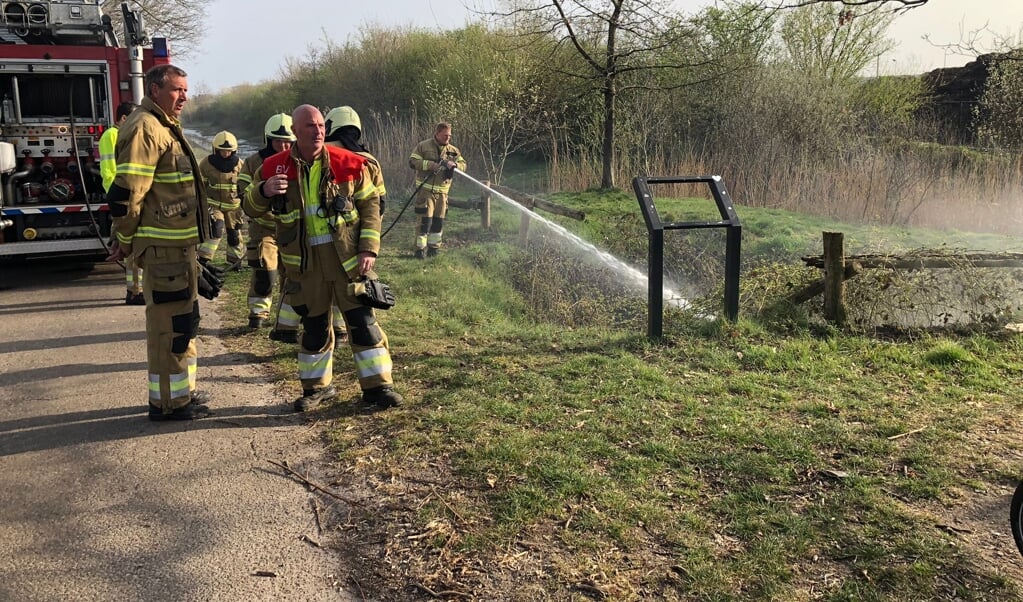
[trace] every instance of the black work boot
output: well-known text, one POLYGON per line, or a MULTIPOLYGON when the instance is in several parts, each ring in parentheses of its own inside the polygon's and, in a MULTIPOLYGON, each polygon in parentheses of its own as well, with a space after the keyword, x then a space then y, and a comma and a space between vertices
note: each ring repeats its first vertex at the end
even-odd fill
POLYGON ((248 325, 250 329, 257 329, 265 327, 267 324, 267 319, 260 316, 250 315, 248 321, 248 325))
POLYGON ((150 421, 179 421, 194 420, 204 418, 210 415, 209 407, 191 401, 184 406, 175 409, 166 414, 161 408, 150 403, 148 416, 150 421))
POLYGON ((348 343, 349 337, 347 331, 343 329, 334 328, 335 345, 335 350, 344 346, 348 343))
POLYGON ((425 259, 426 255, 426 250, 424 249, 416 249, 414 253, 414 258, 419 259, 425 259))
POLYGON ((273 329, 269 334, 269 339, 285 343, 294 344, 298 343, 297 330, 283 330, 273 329))
POLYGON ((403 397, 399 394, 390 385, 385 385, 363 391, 362 400, 367 409, 376 410, 380 410, 400 406, 403 401, 403 397))
POLYGON ((138 306, 145 305, 145 301, 143 293, 133 293, 130 291, 126 291, 125 305, 131 305, 138 306))
POLYGON ((323 404, 334 400, 337 396, 337 392, 333 384, 326 387, 317 389, 307 389, 303 391, 303 396, 297 399, 294 403, 294 410, 297 412, 304 412, 315 408, 323 404))
POLYGON ((193 390, 190 395, 190 402, 199 405, 208 406, 211 400, 211 397, 209 393, 205 391, 193 390))
POLYGON ((426 253, 426 257, 436 257, 439 251, 439 247, 429 247, 426 253))

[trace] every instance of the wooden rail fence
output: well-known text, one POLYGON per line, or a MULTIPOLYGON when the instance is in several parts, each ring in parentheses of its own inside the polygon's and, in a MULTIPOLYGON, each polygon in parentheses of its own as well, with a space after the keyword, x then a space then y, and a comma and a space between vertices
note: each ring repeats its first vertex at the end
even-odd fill
POLYGON ((867 268, 881 268, 911 270, 918 269, 944 269, 964 266, 982 268, 1023 268, 1023 253, 1009 252, 1001 253, 979 252, 921 252, 900 256, 876 254, 844 255, 844 234, 839 232, 823 232, 823 255, 802 257, 802 261, 808 266, 824 269, 823 278, 790 295, 789 299, 795 303, 803 303, 823 293, 825 319, 840 326, 846 322, 846 308, 844 298, 844 282, 867 268))
MULTIPOLYGON (((546 200, 499 185, 492 185, 486 180, 482 183, 488 187, 524 207, 532 211, 539 209, 581 221, 585 220, 585 213, 581 211, 556 204, 546 200)), ((491 194, 489 190, 484 189, 482 195, 479 199, 471 198, 463 200, 450 198, 448 202, 450 206, 471 210, 479 210, 481 214, 481 228, 488 231, 491 227, 491 194)), ((532 220, 528 213, 523 212, 520 219, 519 238, 520 245, 524 246, 527 242, 530 225, 532 220)))

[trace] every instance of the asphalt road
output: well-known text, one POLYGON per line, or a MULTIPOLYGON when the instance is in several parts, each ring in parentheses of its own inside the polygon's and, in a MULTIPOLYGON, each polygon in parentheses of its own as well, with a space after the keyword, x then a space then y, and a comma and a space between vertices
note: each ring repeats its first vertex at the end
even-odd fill
POLYGON ((246 351, 227 350, 217 336, 219 323, 214 304, 201 300, 203 317, 199 339, 199 387, 212 394, 213 417, 189 423, 154 423, 147 420, 144 307, 124 306, 124 276, 118 265, 58 262, 0 265, 0 601, 360 600, 345 590, 344 559, 328 549, 330 533, 320 532, 319 509, 324 503, 270 462, 283 462, 300 471, 314 470, 323 463, 318 427, 290 411, 246 351))

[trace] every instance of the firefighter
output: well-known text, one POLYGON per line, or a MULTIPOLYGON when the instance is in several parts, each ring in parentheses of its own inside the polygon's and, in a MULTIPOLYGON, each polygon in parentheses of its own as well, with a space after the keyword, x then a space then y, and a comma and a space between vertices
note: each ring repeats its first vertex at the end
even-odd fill
MULTIPOLYGON (((116 172, 116 163, 115 148, 118 136, 118 129, 124 122, 137 105, 128 101, 119 103, 115 112, 115 123, 101 135, 99 143, 100 160, 99 165, 104 193, 108 192, 115 178, 116 172)), ((144 305, 145 301, 142 292, 142 272, 135 264, 132 256, 128 256, 124 260, 126 287, 125 305, 144 305)))
MULTIPOLYGON (((296 344, 300 318, 293 308, 286 293, 286 267, 278 261, 278 249, 276 239, 276 222, 269 216, 251 219, 247 255, 249 264, 254 270, 248 297, 250 311, 249 328, 261 328, 270 320, 273 288, 277 280, 281 281, 281 297, 273 327, 268 338, 287 343, 296 344)), ((239 198, 243 195, 264 160, 277 152, 290 149, 294 139, 291 129, 291 116, 281 113, 270 117, 264 127, 266 147, 245 159, 239 178, 239 198)), ((335 305, 332 309, 332 318, 336 347, 342 347, 347 341, 347 333, 341 312, 335 305)))
MULTIPOLYGON (((265 327, 270 319, 274 286, 279 278, 278 246, 276 240, 276 223, 271 215, 250 218, 248 240, 246 246, 246 261, 253 270, 248 295, 249 327, 255 329, 265 327)), ((246 158, 239 173, 238 186, 239 197, 243 198, 264 160, 276 153, 289 150, 295 139, 291 129, 292 121, 289 115, 280 113, 270 116, 264 126, 264 148, 246 158)), ((275 327, 271 332, 271 338, 296 344, 299 317, 282 298, 275 327)))
POLYGON ((116 147, 116 176, 108 194, 114 239, 109 260, 115 260, 134 253, 138 264, 143 268, 148 366, 149 418, 154 421, 195 419, 208 415, 208 395, 196 391, 197 353, 195 342, 200 316, 197 298, 200 291, 209 299, 217 295, 217 286, 197 261, 197 247, 210 236, 209 213, 196 159, 182 132, 179 116, 187 99, 187 74, 175 65, 165 64, 150 68, 144 79, 147 96, 125 122, 116 147))
MULTIPOLYGON (((325 117, 325 145, 344 148, 362 156, 367 160, 367 166, 373 184, 376 188, 380 199, 380 216, 384 213, 386 191, 382 174, 382 170, 378 161, 361 142, 361 119, 355 110, 349 106, 341 106, 330 110, 325 117)), ((332 310, 336 341, 339 335, 347 340, 347 334, 344 330, 343 313, 335 306, 332 310)))
POLYGON ((387 307, 394 300, 379 282, 373 269, 380 246, 380 218, 379 197, 366 165, 368 160, 345 149, 324 145, 325 129, 322 113, 312 105, 301 105, 293 112, 293 130, 296 136, 295 147, 266 159, 243 199, 243 211, 255 218, 271 213, 277 218, 281 260, 287 267, 290 293, 296 313, 300 314, 303 329, 298 356, 298 367, 303 393, 294 403, 294 410, 304 412, 338 397, 333 381, 333 334, 330 311, 335 302, 344 314, 363 400, 368 409, 383 409, 399 405, 403 398, 393 389, 392 368, 387 336, 377 322, 373 307, 387 307))
POLYGON ((443 225, 447 209, 448 194, 455 169, 466 170, 466 163, 457 147, 450 144, 452 125, 445 122, 437 123, 433 138, 420 142, 410 155, 409 166, 416 171, 416 196, 414 210, 419 217, 418 231, 415 240, 414 256, 419 259, 437 255, 442 243, 443 225))
POLYGON ((213 259, 222 237, 226 234, 228 244, 227 255, 228 269, 239 269, 244 258, 245 250, 241 239, 242 227, 238 181, 241 163, 237 154, 238 144, 236 137, 228 131, 221 131, 215 135, 212 145, 212 153, 200 161, 199 170, 207 192, 207 203, 210 208, 212 233, 211 238, 203 242, 198 249, 199 263, 206 263, 213 259))
POLYGON ((330 146, 335 146, 349 150, 364 157, 368 161, 367 165, 374 185, 380 197, 380 212, 382 217, 384 212, 386 190, 379 161, 372 155, 361 141, 361 120, 358 114, 351 106, 341 106, 330 110, 325 117, 325 128, 326 132, 325 143, 330 146))

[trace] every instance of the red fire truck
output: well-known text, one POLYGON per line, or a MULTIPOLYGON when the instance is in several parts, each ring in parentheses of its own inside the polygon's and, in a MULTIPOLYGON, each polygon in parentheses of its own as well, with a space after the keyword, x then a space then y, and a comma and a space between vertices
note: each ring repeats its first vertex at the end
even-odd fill
POLYGON ((100 135, 114 122, 113 112, 121 101, 141 102, 144 71, 152 66, 170 62, 165 38, 148 39, 141 15, 122 2, 123 40, 118 39, 108 15, 103 14, 98 0, 34 0, 25 2, 0 1, 0 260, 62 254, 102 255, 110 235, 110 220, 98 168, 100 135))

